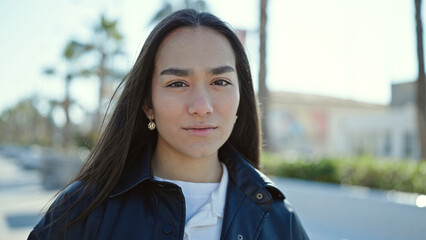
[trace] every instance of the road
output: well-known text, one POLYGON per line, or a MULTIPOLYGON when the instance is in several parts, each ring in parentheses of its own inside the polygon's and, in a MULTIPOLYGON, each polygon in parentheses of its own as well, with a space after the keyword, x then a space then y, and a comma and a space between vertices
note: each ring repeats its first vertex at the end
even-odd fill
POLYGON ((40 218, 43 209, 56 192, 54 191, 47 191, 42 188, 39 171, 35 170, 24 170, 15 164, 15 160, 5 158, 0 155, 0 236, 0 240, 5 240, 26 239, 30 231, 40 218))
POLYGON ((297 211, 311 239, 320 240, 341 240, 345 239, 350 240, 354 239, 371 240, 426 240, 426 208, 420 208, 416 206, 416 200, 419 194, 412 194, 390 191, 382 191, 359 187, 347 186, 343 186, 298 180, 278 178, 272 178, 273 180, 284 193, 297 211))
MULTIPOLYGON (((318 240, 352 240, 356 239, 369 240, 395 240, 406 239, 415 240, 426 239, 426 208, 416 207, 415 202, 417 195, 373 190, 366 188, 343 186, 283 178, 271 177, 295 208, 311 239, 318 240)), ((44 190, 41 185, 41 178, 37 170, 25 170, 15 164, 14 160, 0 157, 0 240, 26 239, 27 235, 40 218, 42 210, 54 195, 55 191, 44 190)))

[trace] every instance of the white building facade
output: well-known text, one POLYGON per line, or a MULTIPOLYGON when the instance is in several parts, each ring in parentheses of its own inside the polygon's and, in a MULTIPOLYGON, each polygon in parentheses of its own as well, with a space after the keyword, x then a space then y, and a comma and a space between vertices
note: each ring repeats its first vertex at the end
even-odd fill
POLYGON ((268 147, 274 151, 312 157, 341 156, 360 155, 364 154, 381 157, 404 159, 419 159, 419 152, 417 138, 417 126, 413 92, 413 86, 406 86, 410 84, 396 84, 392 86, 392 102, 388 105, 374 104, 322 96, 283 92, 272 92, 268 117, 266 120, 268 124, 268 147))

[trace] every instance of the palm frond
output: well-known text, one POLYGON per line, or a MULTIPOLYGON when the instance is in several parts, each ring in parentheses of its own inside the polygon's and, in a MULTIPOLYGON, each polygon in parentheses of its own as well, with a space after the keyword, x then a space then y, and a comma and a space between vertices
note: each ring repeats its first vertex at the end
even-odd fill
POLYGON ((63 56, 68 60, 72 60, 77 58, 84 54, 84 53, 88 52, 94 48, 95 47, 91 44, 82 43, 75 40, 70 40, 72 41, 68 42, 64 50, 63 56))

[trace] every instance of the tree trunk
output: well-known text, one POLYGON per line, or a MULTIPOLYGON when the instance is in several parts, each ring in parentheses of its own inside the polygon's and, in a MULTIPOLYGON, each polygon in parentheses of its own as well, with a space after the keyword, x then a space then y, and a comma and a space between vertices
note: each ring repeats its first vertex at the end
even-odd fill
POLYGON ((99 128, 102 122, 103 116, 105 112, 103 108, 103 101, 105 97, 105 73, 106 65, 105 67, 106 61, 106 55, 102 49, 101 51, 101 57, 100 62, 98 75, 99 79, 99 85, 100 83, 99 89, 99 93, 98 106, 99 106, 98 110, 96 124, 99 128))
POLYGON ((270 149, 268 142, 268 131, 267 126, 268 106, 269 108, 268 99, 268 91, 266 83, 266 58, 267 42, 266 44, 267 36, 266 30, 267 24, 267 0, 261 0, 260 3, 260 46, 259 53, 260 51, 259 68, 259 81, 258 98, 260 103, 261 113, 260 111, 261 116, 261 120, 262 138, 263 145, 266 149, 270 149))
POLYGON ((64 147, 68 146, 71 141, 71 124, 69 112, 70 102, 71 104, 70 95, 70 87, 72 79, 72 76, 68 75, 66 76, 65 89, 65 97, 63 103, 63 107, 65 114, 66 120, 65 124, 63 128, 63 145, 64 147))
POLYGON ((426 92, 425 83, 424 56, 423 49, 422 23, 421 16, 421 0, 415 0, 416 16, 416 22, 417 44, 418 68, 417 93, 417 107, 418 129, 418 134, 420 154, 420 158, 424 161, 426 160, 426 117, 425 90, 426 92))

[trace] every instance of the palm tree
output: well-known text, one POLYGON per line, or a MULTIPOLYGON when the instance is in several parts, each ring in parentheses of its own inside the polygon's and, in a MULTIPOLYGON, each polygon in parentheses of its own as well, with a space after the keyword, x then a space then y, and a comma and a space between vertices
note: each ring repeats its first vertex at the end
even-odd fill
POLYGON ((202 0, 186 0, 180 1, 177 3, 174 1, 167 0, 163 2, 163 6, 155 13, 149 24, 150 25, 157 23, 170 14, 175 11, 182 9, 188 8, 192 8, 201 11, 207 11, 208 7, 206 1, 202 0), (174 3, 176 4, 172 4, 172 2, 174 3))
POLYGON ((266 30, 267 26, 267 6, 268 0, 260 0, 260 35, 259 33, 260 40, 260 46, 259 51, 260 55, 259 64, 259 77, 258 82, 259 80, 258 98, 260 102, 262 119, 261 123, 262 131, 262 139, 264 147, 268 148, 268 143, 267 145, 268 137, 268 131, 267 126, 266 119, 268 115, 268 105, 269 107, 268 100, 268 91, 266 83, 266 66, 267 42, 266 44, 267 36, 266 30))
MULTIPOLYGON (((77 42, 72 40, 67 43, 64 50, 62 55, 65 59, 67 63, 68 67, 67 71, 64 75, 65 83, 65 93, 64 100, 60 104, 63 109, 65 114, 66 120, 65 124, 63 128, 63 146, 67 146, 72 140, 71 125, 69 110, 72 102, 70 94, 70 88, 72 80, 76 77, 82 76, 86 75, 84 71, 75 69, 75 62, 84 52, 88 50, 88 46, 83 45, 77 42)), ((53 67, 49 67, 43 70, 46 75, 55 75, 59 72, 53 67)))
MULTIPOLYGON (((109 20, 102 14, 100 23, 95 27, 95 36, 94 41, 92 44, 94 49, 97 53, 99 57, 99 61, 98 65, 94 71, 98 78, 100 83, 99 92, 99 96, 98 103, 101 108, 103 100, 107 97, 105 93, 106 89, 105 90, 106 80, 114 80, 122 78, 124 75, 123 73, 119 73, 113 69, 107 66, 108 61, 118 55, 123 55, 122 44, 123 36, 120 32, 118 28, 118 20, 109 20)), ((102 113, 99 110, 98 115, 98 124, 100 121, 102 113)))
POLYGON ((418 126, 419 142, 420 156, 422 160, 426 161, 426 102, 425 93, 426 89, 425 80, 424 57, 423 46, 422 25, 421 14, 421 0, 415 0, 416 18, 417 47, 418 65, 417 95, 417 106, 418 126))
POLYGON ((85 76, 94 75, 98 78, 99 82, 98 109, 95 121, 96 126, 100 124, 103 113, 101 110, 105 99, 109 98, 111 96, 106 96, 106 82, 121 79, 125 74, 108 66, 113 59, 118 56, 125 54, 122 50, 123 36, 118 27, 118 20, 111 20, 106 18, 105 15, 101 15, 100 20, 94 27, 94 33, 91 42, 80 42, 76 40, 71 41, 72 44, 66 50, 65 55, 72 56, 72 59, 79 59, 86 56, 95 56, 98 60, 95 65, 87 68, 85 67, 80 67, 77 72, 79 76, 85 76))

